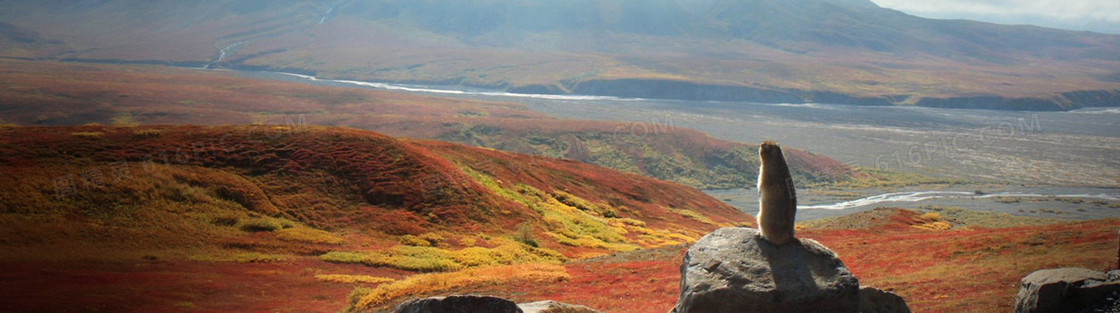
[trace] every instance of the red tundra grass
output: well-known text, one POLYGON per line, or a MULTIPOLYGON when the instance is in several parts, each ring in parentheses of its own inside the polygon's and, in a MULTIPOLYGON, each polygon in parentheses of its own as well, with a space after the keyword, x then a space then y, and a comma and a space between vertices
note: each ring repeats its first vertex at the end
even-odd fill
POLYGON ((4 270, 0 273, 0 311, 9 312, 291 312, 338 312, 346 307, 346 295, 355 285, 326 282, 315 278, 316 274, 357 273, 382 277, 398 278, 403 275, 398 271, 370 268, 357 265, 341 265, 323 262, 315 258, 297 258, 290 261, 263 263, 143 260, 123 262, 56 261, 3 263, 4 270))
MULTIPOLYGON (((914 312, 1009 312, 1013 304, 1021 278, 1036 270, 1059 267, 1083 267, 1096 270, 1116 268, 1117 230, 1120 220, 1108 219, 1054 225, 997 229, 971 229, 944 231, 921 230, 904 224, 890 223, 857 230, 803 230, 798 236, 817 240, 835 251, 863 285, 894 291, 904 298, 914 312)), ((523 301, 546 299, 583 304, 608 312, 667 312, 674 305, 679 292, 680 264, 684 247, 671 247, 633 253, 626 253, 568 264, 571 281, 547 286, 510 286, 485 290, 523 301)), ((901 211, 900 215, 914 215, 909 211, 901 211)))
POLYGON ((828 231, 803 231, 801 236, 818 240, 838 253, 851 271, 859 277, 861 284, 895 291, 906 299, 911 308, 917 312, 1007 312, 1011 309, 1021 278, 1036 270, 1059 267, 1083 267, 1096 270, 1107 270, 1115 267, 1117 241, 1116 230, 1120 225, 1120 220, 1110 219, 1054 225, 997 229, 969 229, 945 231, 932 231, 886 225, 869 229, 828 231))
MULTIPOLYGON (((116 127, 94 125, 74 127, 0 127, 0 183, 0 248, 0 311, 66 311, 71 310, 144 311, 335 311, 345 307, 353 285, 317 282, 313 274, 339 274, 399 278, 415 273, 356 265, 337 265, 314 257, 337 251, 376 252, 396 245, 405 237, 436 232, 441 249, 494 246, 489 240, 508 241, 522 221, 535 225, 537 242, 570 258, 609 253, 606 247, 564 245, 542 234, 548 221, 530 208, 496 193, 494 186, 510 190, 524 185, 583 206, 608 207, 624 222, 643 225, 643 231, 682 231, 700 234, 722 225, 750 223, 751 218, 695 189, 576 162, 507 153, 437 142, 402 140, 363 130, 321 127, 255 126, 144 126, 116 127), (492 178, 487 185, 466 173, 481 173, 492 178), (469 236, 470 244, 457 240, 469 236)), ((646 234, 633 231, 624 240, 636 241, 646 234)))

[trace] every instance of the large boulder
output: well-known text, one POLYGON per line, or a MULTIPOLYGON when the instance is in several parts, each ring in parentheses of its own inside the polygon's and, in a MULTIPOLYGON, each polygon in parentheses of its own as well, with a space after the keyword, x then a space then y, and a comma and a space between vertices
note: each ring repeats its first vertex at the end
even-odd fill
POLYGON ((394 311, 394 313, 522 313, 523 311, 512 301, 501 298, 489 296, 465 295, 455 295, 457 296, 437 297, 411 300, 401 303, 394 311))
POLYGON ((1060 268, 1039 270, 1021 279, 1021 286, 1015 304, 1015 312, 1026 313, 1093 311, 1102 309, 1106 310, 1116 305, 1116 298, 1120 291, 1120 276, 1081 268, 1060 268))
POLYGON ((799 239, 782 246, 776 246, 762 238, 757 230, 749 228, 721 228, 705 236, 687 250, 681 268, 681 292, 676 306, 672 312, 680 313, 735 312, 857 312, 859 308, 859 285, 856 277, 851 274, 833 252, 813 240, 799 239))
POLYGON ((525 313, 601 313, 601 312, 586 306, 578 305, 574 305, 557 302, 550 300, 544 300, 546 301, 541 301, 517 304, 525 313))
POLYGON ((903 298, 891 292, 882 290, 872 287, 862 286, 859 292, 860 301, 859 310, 862 313, 910 313, 911 311, 903 298))

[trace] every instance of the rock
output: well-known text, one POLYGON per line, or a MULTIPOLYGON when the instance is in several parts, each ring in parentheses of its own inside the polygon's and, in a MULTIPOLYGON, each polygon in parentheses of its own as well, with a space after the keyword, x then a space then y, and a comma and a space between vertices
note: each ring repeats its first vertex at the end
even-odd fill
POLYGON ((846 268, 833 252, 813 240, 797 239, 784 246, 776 246, 762 238, 757 230, 748 228, 721 228, 705 236, 687 250, 681 268, 681 292, 676 306, 672 312, 681 313, 720 312, 857 312, 859 307, 859 285, 857 280, 846 268))
POLYGON ((1091 311, 1107 308, 1114 305, 1116 293, 1120 293, 1120 283, 1112 272, 1106 273, 1080 268, 1041 269, 1023 278, 1015 305, 1015 312, 1076 312, 1084 310, 1091 311))
POLYGON ((907 313, 911 312, 903 298, 891 292, 885 291, 872 287, 864 286, 860 288, 859 295, 860 299, 859 310, 862 313, 907 313))
POLYGON ((548 300, 540 301, 535 302, 518 304, 524 313, 601 313, 600 311, 581 305, 572 305, 548 300))
POLYGON ((435 297, 423 299, 415 299, 404 302, 397 306, 393 313, 522 313, 522 310, 514 302, 501 298, 490 296, 466 295, 455 295, 457 296, 439 297, 435 297))

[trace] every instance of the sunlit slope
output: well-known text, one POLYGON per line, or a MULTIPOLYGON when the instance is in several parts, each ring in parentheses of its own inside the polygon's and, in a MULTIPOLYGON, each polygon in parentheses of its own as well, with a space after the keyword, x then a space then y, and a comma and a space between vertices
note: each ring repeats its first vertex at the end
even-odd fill
MULTIPOLYGON (((484 261, 505 263, 529 260, 557 260, 685 242, 721 225, 750 224, 753 219, 691 188, 575 162, 498 152, 437 142, 402 141, 372 132, 340 128, 248 126, 230 127, 173 126, 112 127, 86 126, 82 127, 5 127, 0 130, 0 157, 3 161, 3 237, 8 259, 69 258, 137 258, 143 255, 210 258, 234 257, 251 258, 273 255, 318 255, 332 251, 378 251, 402 244, 443 243, 438 250, 452 252, 469 242, 488 242, 487 248, 523 251, 521 257, 484 261)), ((408 260, 393 259, 381 265, 413 270, 454 269, 479 265, 468 261, 408 260)))

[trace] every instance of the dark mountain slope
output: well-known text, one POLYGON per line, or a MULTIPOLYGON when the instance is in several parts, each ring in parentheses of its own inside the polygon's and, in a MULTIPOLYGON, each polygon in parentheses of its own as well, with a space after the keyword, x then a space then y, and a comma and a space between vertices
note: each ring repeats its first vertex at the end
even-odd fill
MULTIPOLYGON (((425 0, 421 1, 378 1, 344 4, 338 8, 340 16, 351 15, 402 25, 408 25, 468 42, 475 38, 523 32, 527 33, 568 32, 591 35, 609 33, 656 36, 671 40, 681 36, 717 39, 742 39, 769 46, 800 52, 811 47, 815 53, 832 48, 853 48, 875 52, 917 53, 948 57, 1012 57, 1016 59, 1026 56, 1046 58, 1063 48, 1078 49, 1095 48, 1112 54, 1090 53, 1073 57, 1105 60, 1117 54, 1118 36, 1074 32, 1026 26, 1007 26, 955 20, 930 20, 879 7, 868 1, 803 0, 787 1, 771 0, 734 1, 698 0, 608 1, 452 1, 425 0), (1013 51, 1022 55, 1007 55, 1013 51)), ((601 47, 603 51, 610 51, 612 47, 601 47)))
POLYGON ((1016 109, 1066 109, 1119 103, 1114 96, 1095 103, 1064 95, 1071 92, 1102 92, 1107 95, 1120 88, 1113 78, 1120 68, 1120 36, 954 20, 922 19, 860 1, 808 0, 784 1, 634 0, 568 1, 516 0, 463 1, 224 1, 200 3, 153 1, 137 4, 113 0, 96 3, 0 1, 0 20, 71 44, 73 49, 32 54, 49 57, 291 70, 331 77, 452 84, 555 93, 590 92, 628 88, 628 94, 683 99, 742 100, 773 102, 823 102, 951 106, 1016 109))
POLYGON ((0 22, 0 55, 15 57, 22 57, 29 58, 53 55, 64 51, 68 48, 63 41, 47 38, 35 31, 10 24, 11 23, 0 22))

